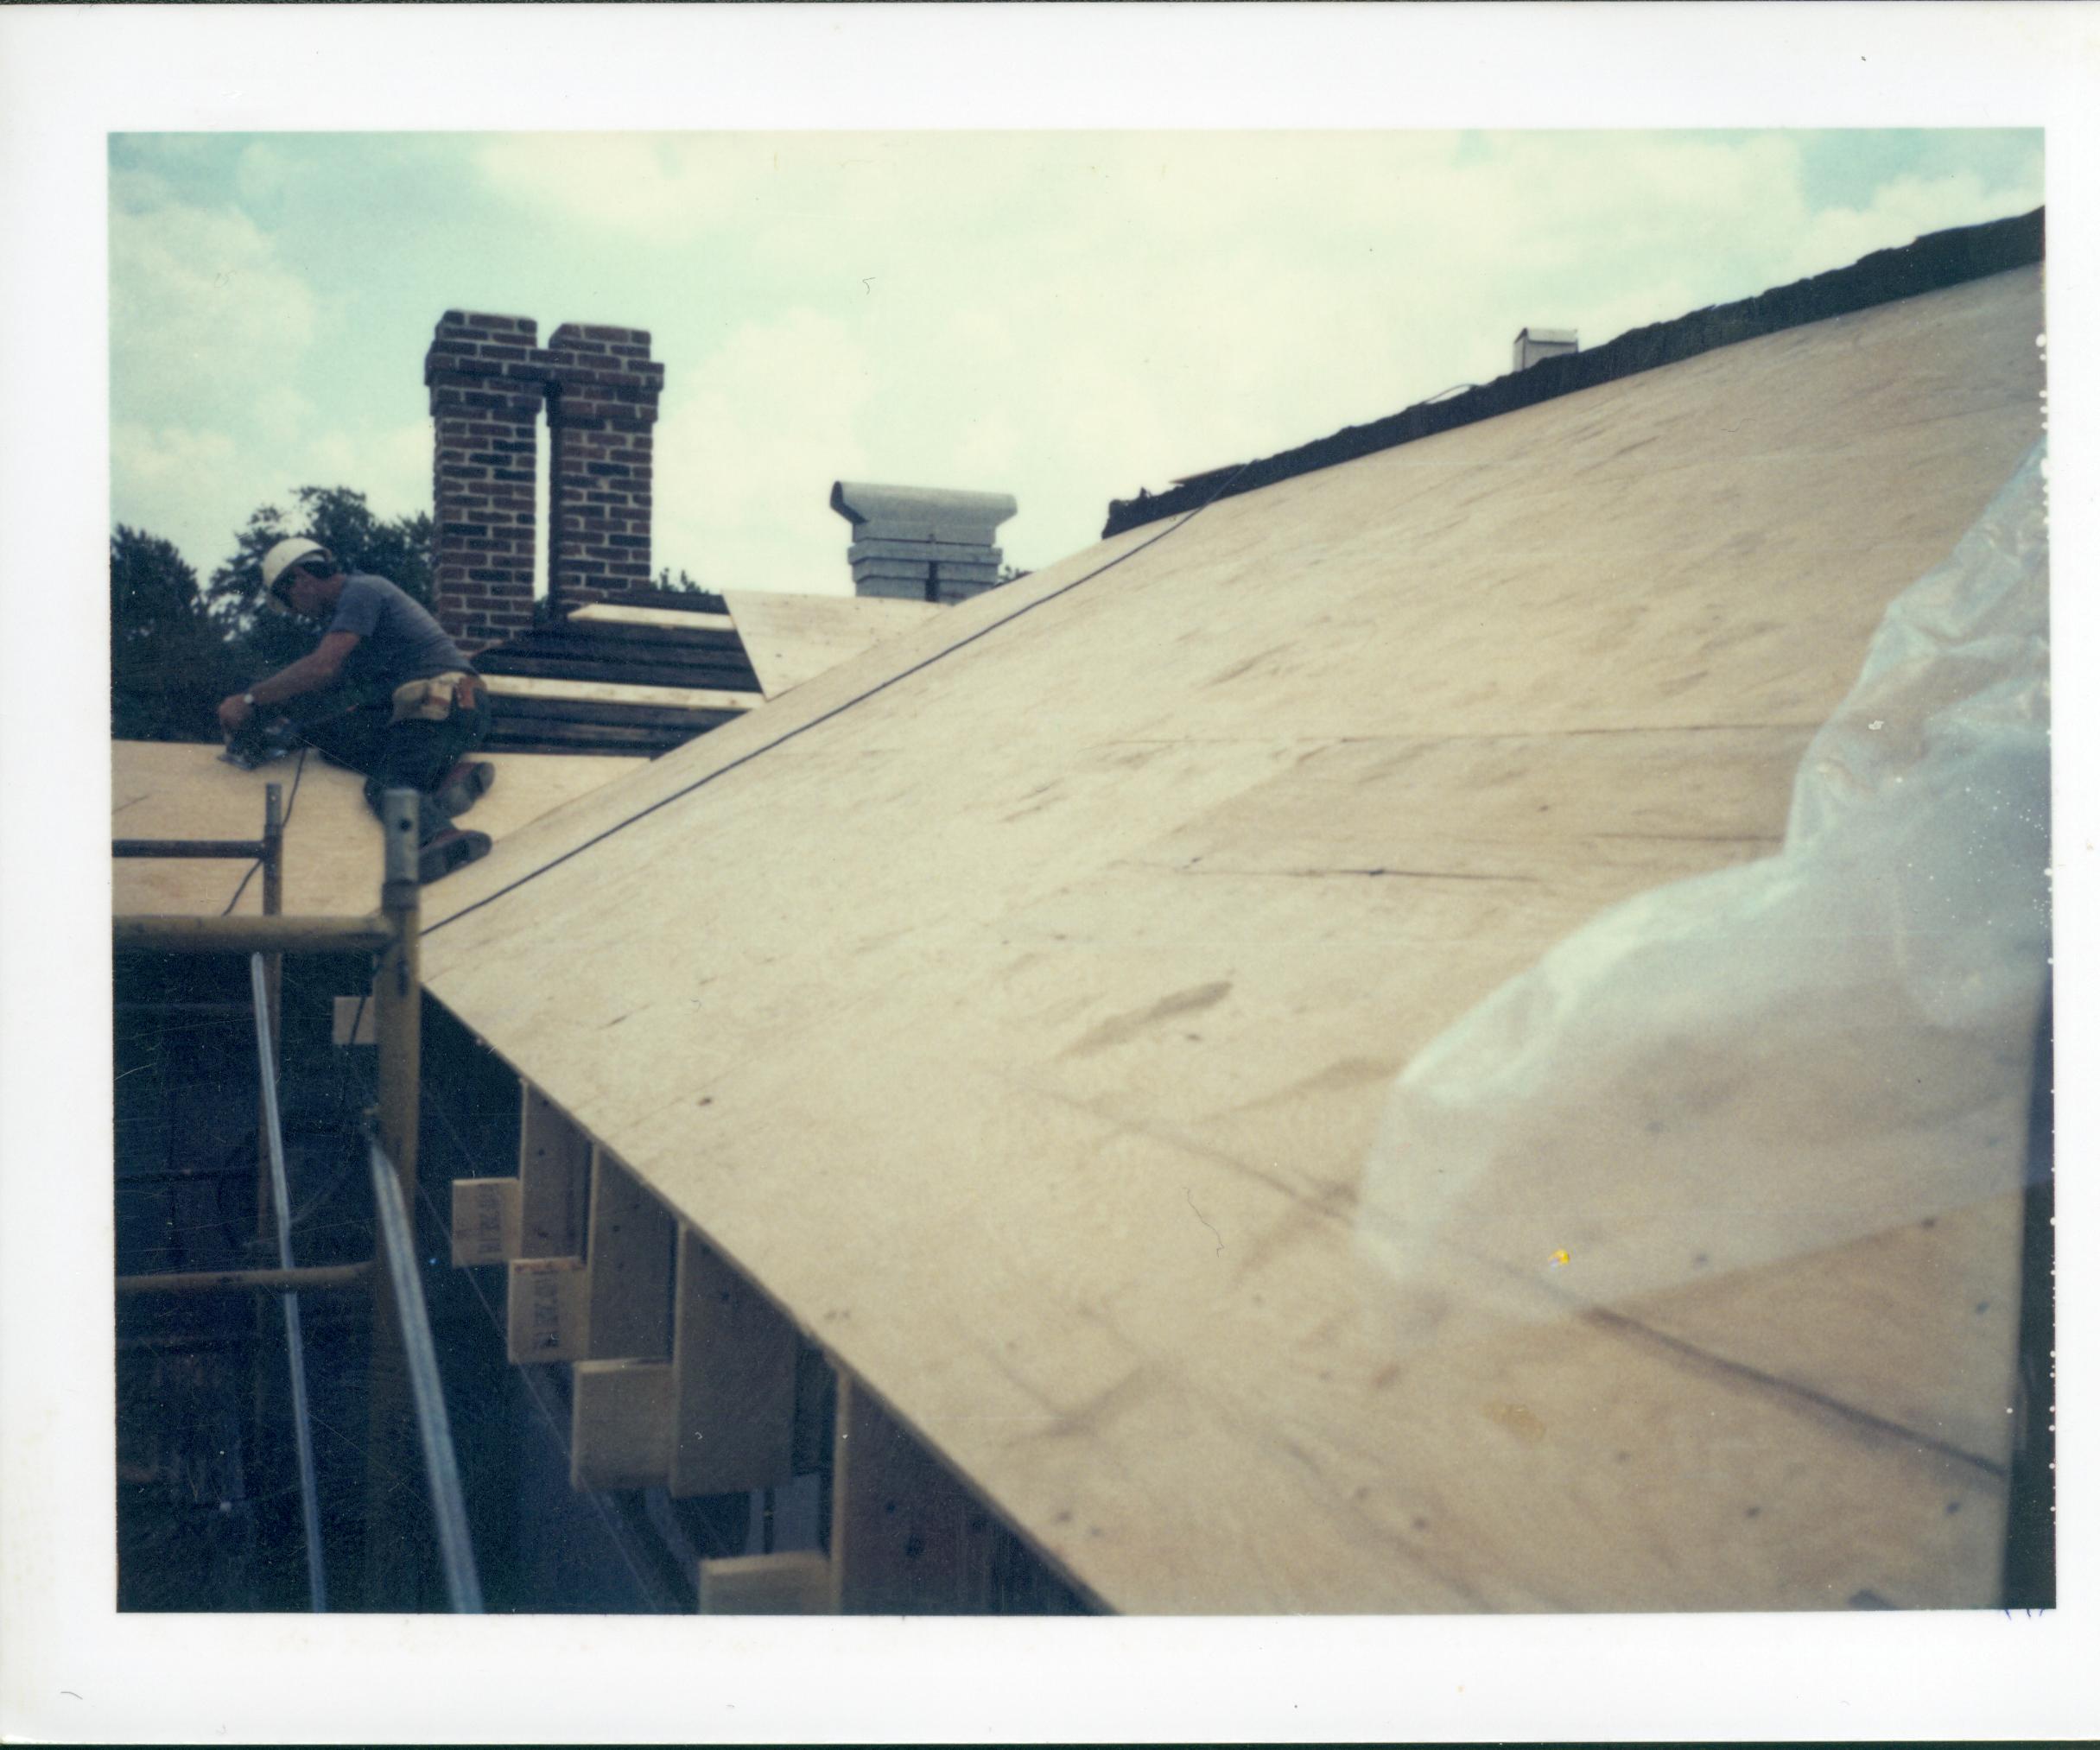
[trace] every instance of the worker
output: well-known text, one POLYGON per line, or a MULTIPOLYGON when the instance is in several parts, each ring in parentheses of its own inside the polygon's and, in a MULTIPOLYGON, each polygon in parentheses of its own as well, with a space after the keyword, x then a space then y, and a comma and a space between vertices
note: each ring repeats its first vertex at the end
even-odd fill
POLYGON ((231 743, 259 726, 258 712, 295 702, 303 739, 336 763, 366 774, 365 795, 376 815, 388 789, 414 789, 421 796, 419 878, 430 882, 489 853, 488 835, 456 827, 454 817, 472 807, 494 780, 493 764, 470 758, 487 735, 490 715, 486 687, 435 619, 398 586, 377 575, 347 573, 326 547, 308 538, 276 542, 263 557, 262 574, 267 598, 279 609, 327 625, 314 650, 219 705, 219 720, 231 743))

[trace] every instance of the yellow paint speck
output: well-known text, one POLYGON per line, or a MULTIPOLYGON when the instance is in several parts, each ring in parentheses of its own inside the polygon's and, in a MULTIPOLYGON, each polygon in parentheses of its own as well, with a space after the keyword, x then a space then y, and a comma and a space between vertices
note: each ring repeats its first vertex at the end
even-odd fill
POLYGON ((1551 1267, 1558 1268, 1566 1265, 1570 1261, 1570 1254, 1566 1249, 1562 1248, 1551 1254, 1550 1264, 1551 1267))

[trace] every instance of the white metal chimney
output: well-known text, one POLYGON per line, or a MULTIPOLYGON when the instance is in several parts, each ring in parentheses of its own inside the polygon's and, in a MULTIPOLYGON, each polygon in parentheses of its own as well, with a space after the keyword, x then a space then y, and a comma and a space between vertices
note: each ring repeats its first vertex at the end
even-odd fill
POLYGON ((1017 502, 1009 495, 839 481, 833 485, 830 507, 853 524, 853 542, 847 549, 857 595, 947 602, 963 599, 995 586, 1003 554, 993 543, 998 525, 1016 514, 1017 502))
POLYGON ((1514 341, 1513 371, 1521 372, 1545 358, 1574 352, 1578 350, 1577 331, 1571 329, 1526 328, 1519 331, 1514 341))

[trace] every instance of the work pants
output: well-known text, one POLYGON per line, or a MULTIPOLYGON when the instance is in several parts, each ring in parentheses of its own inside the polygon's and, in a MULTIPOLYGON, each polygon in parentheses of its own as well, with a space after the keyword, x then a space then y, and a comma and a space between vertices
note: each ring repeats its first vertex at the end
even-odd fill
POLYGON ((393 722, 389 702, 371 704, 301 726, 304 739, 333 763, 367 774, 364 791, 368 804, 377 815, 386 789, 412 789, 422 794, 420 840, 426 843, 454 823, 435 794, 454 766, 479 746, 488 734, 490 713, 485 691, 480 691, 473 708, 455 707, 443 720, 414 718, 393 722))

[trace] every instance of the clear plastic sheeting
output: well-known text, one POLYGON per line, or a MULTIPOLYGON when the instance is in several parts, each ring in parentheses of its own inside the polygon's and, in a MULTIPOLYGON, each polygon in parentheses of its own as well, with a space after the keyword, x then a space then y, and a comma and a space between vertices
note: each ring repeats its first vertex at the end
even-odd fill
POLYGON ((1602 914, 1461 1019, 1414 1059, 1397 1081, 1367 1163, 1359 1243, 1414 1292, 1402 1340, 1609 1304, 1887 1233, 2017 1189, 2024 1167, 2029 1087, 2049 955, 2048 604, 2043 449, 2039 444, 1951 556, 1891 604, 1850 694, 1811 742, 1797 775, 1783 849, 1777 856, 1650 891, 1602 914))

